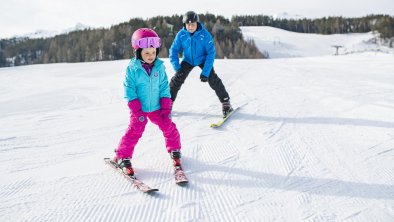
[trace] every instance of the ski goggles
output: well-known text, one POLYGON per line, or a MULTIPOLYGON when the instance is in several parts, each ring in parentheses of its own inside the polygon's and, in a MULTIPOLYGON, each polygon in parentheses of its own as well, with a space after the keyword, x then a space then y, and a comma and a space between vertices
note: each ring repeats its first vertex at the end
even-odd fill
POLYGON ((158 37, 147 37, 137 40, 133 40, 133 42, 132 43, 140 48, 148 48, 152 47, 155 48, 159 48, 161 45, 161 39, 158 37))

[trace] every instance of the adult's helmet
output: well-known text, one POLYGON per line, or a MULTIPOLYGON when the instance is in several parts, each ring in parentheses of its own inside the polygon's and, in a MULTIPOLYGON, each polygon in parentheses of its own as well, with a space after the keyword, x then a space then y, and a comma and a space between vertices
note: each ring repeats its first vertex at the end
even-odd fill
POLYGON ((155 31, 151 29, 147 28, 141 28, 136 30, 133 34, 131 38, 131 43, 134 50, 136 50, 144 48, 148 48, 152 47, 155 48, 159 48, 161 45, 161 40, 155 31))
POLYGON ((198 14, 193 11, 189 11, 187 12, 183 15, 183 19, 182 20, 184 24, 186 23, 190 23, 199 22, 199 18, 198 14))

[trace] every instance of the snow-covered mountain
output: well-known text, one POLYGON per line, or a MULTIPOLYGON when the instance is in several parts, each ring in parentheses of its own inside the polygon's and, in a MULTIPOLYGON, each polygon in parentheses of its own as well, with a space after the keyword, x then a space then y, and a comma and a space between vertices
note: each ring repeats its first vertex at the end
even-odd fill
MULTIPOLYGON (((215 60, 215 68, 229 92, 233 106, 243 106, 221 129, 210 129, 209 124, 221 118, 221 105, 208 84, 199 82, 199 68, 193 70, 179 93, 174 109, 173 118, 180 132, 182 141, 183 164, 190 181, 188 187, 179 187, 174 183, 170 158, 165 150, 163 135, 157 127, 149 122, 136 148, 133 163, 137 176, 148 184, 161 190, 155 195, 145 195, 135 189, 131 184, 112 169, 104 164, 103 157, 111 157, 128 124, 129 114, 123 95, 122 83, 127 60, 106 62, 32 65, 0 69, 0 217, 2 221, 180 221, 369 221, 390 222, 394 220, 394 74, 393 54, 369 52, 360 54, 257 60, 215 60)), ((174 72, 168 59, 164 59, 169 78, 174 72)), ((308 41, 308 35, 292 40, 301 45, 308 41)))
POLYGON ((297 14, 291 14, 286 12, 282 12, 280 13, 276 13, 271 16, 275 19, 294 19, 294 20, 306 18, 306 16, 304 16, 297 14))
POLYGON ((54 30, 37 30, 34 32, 21 35, 17 35, 13 37, 18 38, 28 38, 32 39, 39 38, 49 38, 59 34, 59 32, 54 30))
POLYGON ((265 26, 246 26, 241 28, 242 32, 245 39, 253 39, 260 51, 272 58, 306 57, 313 56, 319 56, 332 55, 337 53, 336 46, 338 46, 338 54, 342 55, 347 54, 365 52, 377 52, 394 53, 394 49, 381 44, 379 38, 378 33, 371 32, 367 33, 343 34, 324 35, 318 34, 308 34, 292 32, 281 29, 265 26))
POLYGON ((62 30, 60 33, 62 34, 69 33, 75 31, 81 31, 86 29, 93 28, 89 26, 81 23, 77 23, 75 26, 67 29, 62 30))
POLYGON ((48 38, 53 37, 57 35, 64 34, 66 34, 70 32, 88 29, 92 27, 85 25, 81 23, 77 23, 74 27, 71 27, 60 31, 52 30, 38 30, 32 33, 29 33, 21 35, 13 36, 16 38, 28 38, 32 39, 37 38, 48 38))

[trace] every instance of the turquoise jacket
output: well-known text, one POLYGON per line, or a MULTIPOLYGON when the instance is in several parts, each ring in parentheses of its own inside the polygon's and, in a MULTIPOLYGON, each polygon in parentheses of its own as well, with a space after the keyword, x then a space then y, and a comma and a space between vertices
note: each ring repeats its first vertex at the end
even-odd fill
POLYGON ((126 74, 124 82, 124 91, 125 98, 129 101, 136 99, 139 99, 141 103, 143 112, 152 112, 160 109, 160 99, 164 97, 171 98, 168 81, 167 75, 165 71, 165 67, 162 60, 157 57, 155 61, 150 76, 142 66, 140 60, 133 58, 129 63, 127 67, 126 74))
POLYGON ((181 68, 178 55, 183 49, 183 55, 182 60, 185 61, 194 66, 204 64, 204 68, 202 70, 202 75, 209 77, 213 65, 216 53, 215 49, 215 45, 213 39, 211 35, 205 28, 202 23, 199 23, 196 31, 192 34, 187 31, 185 27, 180 30, 177 34, 173 42, 169 51, 169 57, 175 71, 177 71, 181 68))

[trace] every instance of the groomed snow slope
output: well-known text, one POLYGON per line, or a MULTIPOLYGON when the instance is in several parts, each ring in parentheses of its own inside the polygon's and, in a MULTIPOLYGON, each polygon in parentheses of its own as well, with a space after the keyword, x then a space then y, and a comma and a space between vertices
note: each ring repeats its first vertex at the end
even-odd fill
MULTIPOLYGON (((233 106, 243 106, 222 129, 210 129, 209 124, 220 118, 221 108, 217 98, 208 85, 200 82, 198 69, 193 70, 181 91, 175 105, 174 120, 181 132, 184 167, 190 180, 189 187, 179 187, 174 184, 170 159, 164 148, 163 136, 157 127, 150 123, 136 148, 133 163, 138 176, 149 185, 160 189, 159 193, 153 196, 142 194, 103 162, 103 157, 111 157, 128 123, 128 110, 122 95, 123 72, 128 60, 91 63, 37 65, 0 69, 0 219, 4 221, 227 221, 394 221, 394 64, 392 55, 358 55, 266 60, 216 60, 215 67, 231 95, 233 106)), ((165 60, 169 76, 173 73, 169 61, 165 60)))
MULTIPOLYGON (((221 129, 210 129, 209 125, 221 118, 221 106, 213 91, 199 80, 200 69, 193 70, 180 92, 174 108, 173 118, 181 134, 184 168, 190 180, 189 187, 180 187, 174 184, 170 159, 164 148, 164 138, 156 126, 149 123, 136 148, 133 163, 137 176, 148 184, 159 189, 159 193, 154 195, 142 194, 112 169, 104 164, 103 157, 111 157, 128 124, 129 114, 123 95, 122 83, 127 60, 108 62, 36 65, 0 69, 0 221, 214 221, 380 221, 394 222, 394 54, 368 53, 339 56, 317 56, 313 50, 302 49, 302 58, 262 60, 215 60, 215 68, 230 94, 232 105, 242 107, 221 129)), ((305 45, 309 37, 305 36, 293 40, 297 46, 305 45)), ((170 78, 174 72, 166 58, 165 63, 170 78)), ((327 48, 315 45, 315 52, 324 52, 327 48)), ((288 47, 289 54, 277 53, 293 57, 294 50, 288 47)), ((281 32, 281 43, 288 37, 281 32)), ((274 37, 276 32, 265 31, 274 37)), ((264 38, 261 32, 256 40, 264 38)))

